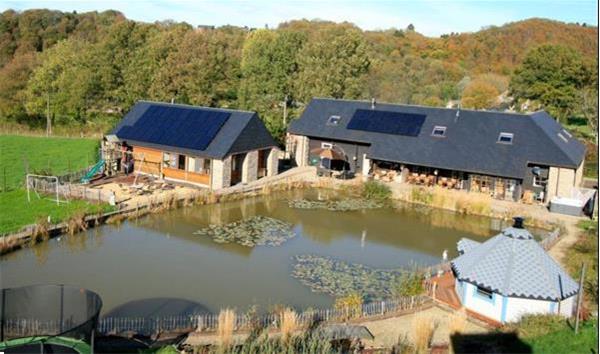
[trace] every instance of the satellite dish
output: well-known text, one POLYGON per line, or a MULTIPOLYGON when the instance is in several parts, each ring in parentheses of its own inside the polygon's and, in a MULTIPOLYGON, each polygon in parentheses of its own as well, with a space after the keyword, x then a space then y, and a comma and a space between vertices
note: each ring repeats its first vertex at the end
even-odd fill
POLYGON ((539 176, 541 172, 541 168, 537 166, 535 166, 534 168, 533 166, 532 172, 534 175, 539 176))

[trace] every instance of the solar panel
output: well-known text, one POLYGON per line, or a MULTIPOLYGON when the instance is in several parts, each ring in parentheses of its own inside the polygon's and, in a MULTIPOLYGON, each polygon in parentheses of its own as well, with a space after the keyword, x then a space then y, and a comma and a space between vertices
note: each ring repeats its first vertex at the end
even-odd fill
POLYGON ((205 150, 232 113, 225 112, 179 107, 156 106, 148 108, 135 122, 132 126, 123 126, 117 134, 120 139, 137 141, 198 150, 205 150))
POLYGON ((427 115, 377 110, 369 110, 357 109, 347 126, 348 129, 390 134, 410 136, 418 136, 425 119, 427 115))

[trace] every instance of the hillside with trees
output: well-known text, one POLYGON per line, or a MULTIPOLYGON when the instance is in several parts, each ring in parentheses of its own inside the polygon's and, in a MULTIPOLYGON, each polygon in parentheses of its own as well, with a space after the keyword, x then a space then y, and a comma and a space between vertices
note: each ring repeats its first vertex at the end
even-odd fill
POLYGON ((532 19, 484 29, 474 33, 449 34, 434 38, 423 36, 413 27, 380 31, 364 31, 350 23, 299 20, 281 24, 277 29, 252 29, 228 26, 215 28, 168 21, 149 24, 129 20, 116 11, 81 13, 67 13, 47 10, 9 11, 0 13, 0 122, 44 129, 48 114, 55 126, 68 126, 77 131, 106 131, 139 99, 256 110, 272 132, 281 139, 287 122, 297 116, 311 97, 318 96, 353 99, 369 99, 373 97, 380 101, 438 106, 451 104, 480 109, 546 109, 563 121, 575 117, 597 123, 597 27, 538 19, 532 19))

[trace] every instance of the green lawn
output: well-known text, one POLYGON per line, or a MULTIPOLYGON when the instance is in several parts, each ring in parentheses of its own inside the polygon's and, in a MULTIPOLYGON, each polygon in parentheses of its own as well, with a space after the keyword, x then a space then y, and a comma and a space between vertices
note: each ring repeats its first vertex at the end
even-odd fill
POLYGON ((28 203, 25 190, 23 189, 27 166, 30 173, 49 174, 58 175, 80 170, 94 163, 97 159, 99 142, 95 139, 61 138, 53 138, 8 135, 0 135, 0 234, 16 231, 26 225, 34 223, 41 218, 46 218, 49 214, 53 223, 62 221, 79 212, 96 212, 110 207, 103 205, 94 205, 82 200, 73 200, 66 204, 56 206, 55 202, 45 199, 38 200, 33 193, 32 203, 28 203))
POLYGON ((40 200, 33 192, 30 204, 27 200, 27 194, 25 190, 18 189, 0 194, 0 234, 16 231, 26 225, 34 223, 41 218, 46 218, 50 216, 53 223, 66 220, 71 216, 80 212, 93 213, 101 211, 109 211, 113 208, 106 204, 92 204, 82 200, 72 200, 67 203, 61 203, 58 207, 55 201, 50 200, 43 196, 40 200))
POLYGON ((24 179, 27 165, 30 173, 51 174, 55 175, 83 169, 97 161, 99 142, 95 139, 61 138, 53 138, 6 135, 0 135, 0 190, 4 190, 5 186, 10 190, 24 185, 24 179))
POLYGON ((550 354, 555 353, 567 354, 574 353, 597 353, 598 349, 598 324, 597 320, 591 320, 580 325, 580 330, 578 334, 574 333, 573 329, 569 327, 565 324, 563 329, 553 332, 535 338, 524 339, 524 342, 531 347, 533 353, 546 353, 550 354))

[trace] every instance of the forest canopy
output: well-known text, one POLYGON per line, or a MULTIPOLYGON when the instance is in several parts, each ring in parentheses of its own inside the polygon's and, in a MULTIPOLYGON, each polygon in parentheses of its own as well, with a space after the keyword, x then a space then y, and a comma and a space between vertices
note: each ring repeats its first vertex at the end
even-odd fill
POLYGON ((48 10, 31 10, 20 12, 9 10, 0 14, 0 121, 11 122, 37 127, 45 125, 47 113, 55 124, 108 129, 139 99, 257 110, 271 132, 281 139, 288 122, 299 114, 311 97, 321 96, 351 99, 376 99, 380 101, 437 106, 449 105, 480 109, 521 109, 526 106, 546 109, 561 120, 576 114, 588 118, 598 114, 591 106, 595 92, 597 98, 597 27, 534 19, 483 29, 475 33, 449 34, 436 38, 425 37, 412 28, 377 31, 364 31, 352 24, 302 20, 283 23, 274 29, 255 29, 227 26, 218 28, 166 21, 151 24, 132 21, 116 11, 80 13, 66 13, 48 10))

